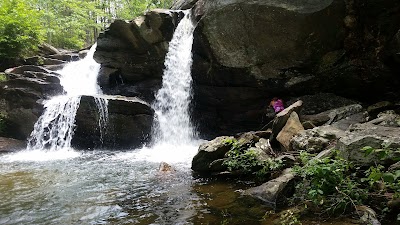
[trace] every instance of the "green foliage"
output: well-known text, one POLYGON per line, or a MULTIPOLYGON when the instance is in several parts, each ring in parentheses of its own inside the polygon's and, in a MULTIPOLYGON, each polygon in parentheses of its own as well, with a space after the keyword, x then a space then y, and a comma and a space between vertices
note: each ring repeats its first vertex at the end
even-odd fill
POLYGON ((78 49, 94 43, 101 29, 105 29, 114 19, 126 19, 131 20, 149 10, 155 8, 169 8, 172 4, 172 0, 65 0, 3 0, 0 4, 0 58, 13 58, 26 56, 38 47, 42 40, 58 48, 78 49))
POLYGON ((7 77, 5 73, 0 73, 0 82, 6 81, 7 79, 7 77))
POLYGON ((354 181, 356 175, 351 172, 352 166, 345 160, 335 155, 334 156, 321 159, 310 159, 310 155, 302 152, 301 159, 305 165, 301 167, 297 165, 294 169, 295 173, 300 176, 304 180, 296 187, 297 191, 297 197, 302 199, 304 201, 310 201, 315 205, 319 207, 329 214, 341 213, 345 212, 356 205, 362 204, 367 199, 367 190, 361 188, 360 184, 354 181))
MULTIPOLYGON (((380 190, 385 191, 394 192, 394 197, 399 199, 400 195, 400 170, 390 171, 385 171, 385 167, 381 165, 372 166, 367 170, 365 172, 366 177, 361 179, 362 182, 367 182, 372 190, 376 184, 380 184, 387 190, 380 190)), ((364 150, 367 157, 368 156, 374 154, 378 156, 382 161, 389 158, 395 161, 399 161, 399 159, 393 156, 400 151, 399 149, 395 149, 391 148, 387 145, 380 149, 376 149, 370 146, 366 146, 361 150, 364 150)))
POLYGON ((43 34, 42 29, 40 26, 40 13, 31 7, 24 0, 4 0, 0 2, 0 60, 28 56, 32 51, 36 50, 38 45, 43 39, 43 34))
POLYGON ((240 173, 247 175, 254 173, 258 178, 263 179, 267 175, 273 171, 280 170, 283 166, 282 160, 270 159, 264 160, 262 161, 258 159, 258 153, 254 149, 250 148, 241 142, 234 139, 228 139, 224 141, 232 147, 226 154, 227 158, 224 162, 224 164, 228 169, 230 171, 240 171, 240 173))
POLYGON ((283 225, 302 225, 302 224, 299 219, 297 214, 296 214, 291 210, 285 210, 287 211, 283 211, 280 216, 280 224, 283 225))

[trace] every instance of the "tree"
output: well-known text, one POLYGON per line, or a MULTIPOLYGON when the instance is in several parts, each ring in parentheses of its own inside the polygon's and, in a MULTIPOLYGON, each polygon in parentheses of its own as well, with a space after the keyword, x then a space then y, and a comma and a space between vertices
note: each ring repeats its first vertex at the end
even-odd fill
POLYGON ((39 19, 40 19, 40 13, 36 10, 32 8, 22 0, 2 0, 0 3, 0 59, 1 61, 10 59, 23 57, 29 55, 33 50, 37 49, 38 44, 40 44, 43 39, 43 34, 39 19))

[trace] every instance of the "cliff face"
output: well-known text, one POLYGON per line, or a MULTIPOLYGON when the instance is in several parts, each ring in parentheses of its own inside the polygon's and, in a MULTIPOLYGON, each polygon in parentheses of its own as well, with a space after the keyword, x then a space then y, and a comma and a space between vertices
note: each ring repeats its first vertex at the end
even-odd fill
MULTIPOLYGON (((400 6, 396 0, 384 0, 378 2, 355 0, 296 0, 291 1, 263 0, 248 1, 244 0, 189 0, 177 2, 174 9, 185 9, 191 7, 198 22, 194 39, 192 76, 194 80, 193 101, 193 117, 202 132, 217 134, 224 134, 259 128, 263 121, 270 119, 265 117, 265 110, 271 97, 280 96, 286 100, 301 96, 324 92, 329 92, 348 98, 369 102, 384 100, 398 100, 400 95, 398 90, 400 66, 400 6)), ((151 101, 155 90, 159 88, 167 45, 172 36, 173 30, 179 21, 179 11, 153 11, 131 23, 117 21, 98 39, 98 50, 94 56, 103 66, 102 84, 108 92, 131 96, 138 96, 151 101)), ((317 105, 321 102, 312 102, 317 105)))

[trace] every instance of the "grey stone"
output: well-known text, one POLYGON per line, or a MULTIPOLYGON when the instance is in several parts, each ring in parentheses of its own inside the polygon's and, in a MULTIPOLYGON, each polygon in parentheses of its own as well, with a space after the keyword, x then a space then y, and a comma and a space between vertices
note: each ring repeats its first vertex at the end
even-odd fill
POLYGON ((288 196, 291 194, 293 188, 294 176, 290 169, 287 169, 283 171, 282 175, 259 186, 255 187, 246 190, 241 194, 245 195, 249 195, 259 199, 263 201, 267 206, 275 208, 279 205, 283 204, 288 196))
POLYGON ((352 126, 350 132, 347 132, 346 135, 340 138, 336 146, 340 151, 342 156, 346 159, 351 161, 356 164, 368 166, 377 163, 384 164, 390 163, 390 156, 389 158, 389 162, 381 160, 378 156, 378 154, 372 154, 367 157, 361 149, 366 146, 369 146, 376 149, 380 149, 385 146, 389 148, 393 148, 395 149, 400 147, 400 128, 394 127, 388 127, 378 126, 371 124, 366 123, 364 124, 357 124, 352 126))
POLYGON ((344 136, 346 133, 339 129, 329 125, 326 126, 316 127, 312 129, 303 131, 293 137, 291 141, 291 145, 294 151, 299 151, 304 150, 313 153, 322 151, 335 143, 337 139, 344 136))
POLYGON ((223 159, 226 153, 231 149, 232 145, 232 140, 234 140, 234 138, 230 136, 221 136, 223 137, 218 137, 208 142, 201 144, 199 147, 198 153, 195 155, 192 161, 192 167, 191 165, 192 170, 196 171, 197 172, 210 172, 210 166, 214 161, 219 159, 223 159))

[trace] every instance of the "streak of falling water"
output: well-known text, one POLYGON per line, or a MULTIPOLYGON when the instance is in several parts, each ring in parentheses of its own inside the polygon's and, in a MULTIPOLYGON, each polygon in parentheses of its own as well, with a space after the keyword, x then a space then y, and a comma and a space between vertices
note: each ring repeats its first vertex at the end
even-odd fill
POLYGON ((165 68, 163 76, 162 87, 156 95, 156 99, 153 104, 158 120, 158 126, 153 127, 154 140, 156 144, 172 144, 179 145, 193 143, 194 131, 190 119, 189 110, 189 106, 191 98, 191 89, 192 79, 191 74, 193 34, 195 27, 191 19, 190 9, 187 11, 183 11, 185 15, 178 25, 175 31, 172 39, 169 45, 169 49, 165 61, 165 68))
MULTIPOLYGON (((97 95, 102 93, 100 88, 97 82, 97 78, 100 66, 93 58, 93 55, 97 45, 94 44, 84 59, 67 64, 62 70, 57 71, 60 75, 60 82, 65 91, 65 95, 56 96, 44 102, 44 111, 36 123, 28 141, 27 150, 39 150, 46 149, 50 150, 69 149, 71 145, 75 125, 74 125, 76 113, 80 103, 81 95, 97 95)), ((107 105, 107 101, 103 98, 95 97, 95 101, 100 114, 99 125, 102 129, 106 126, 108 118, 107 105)))

